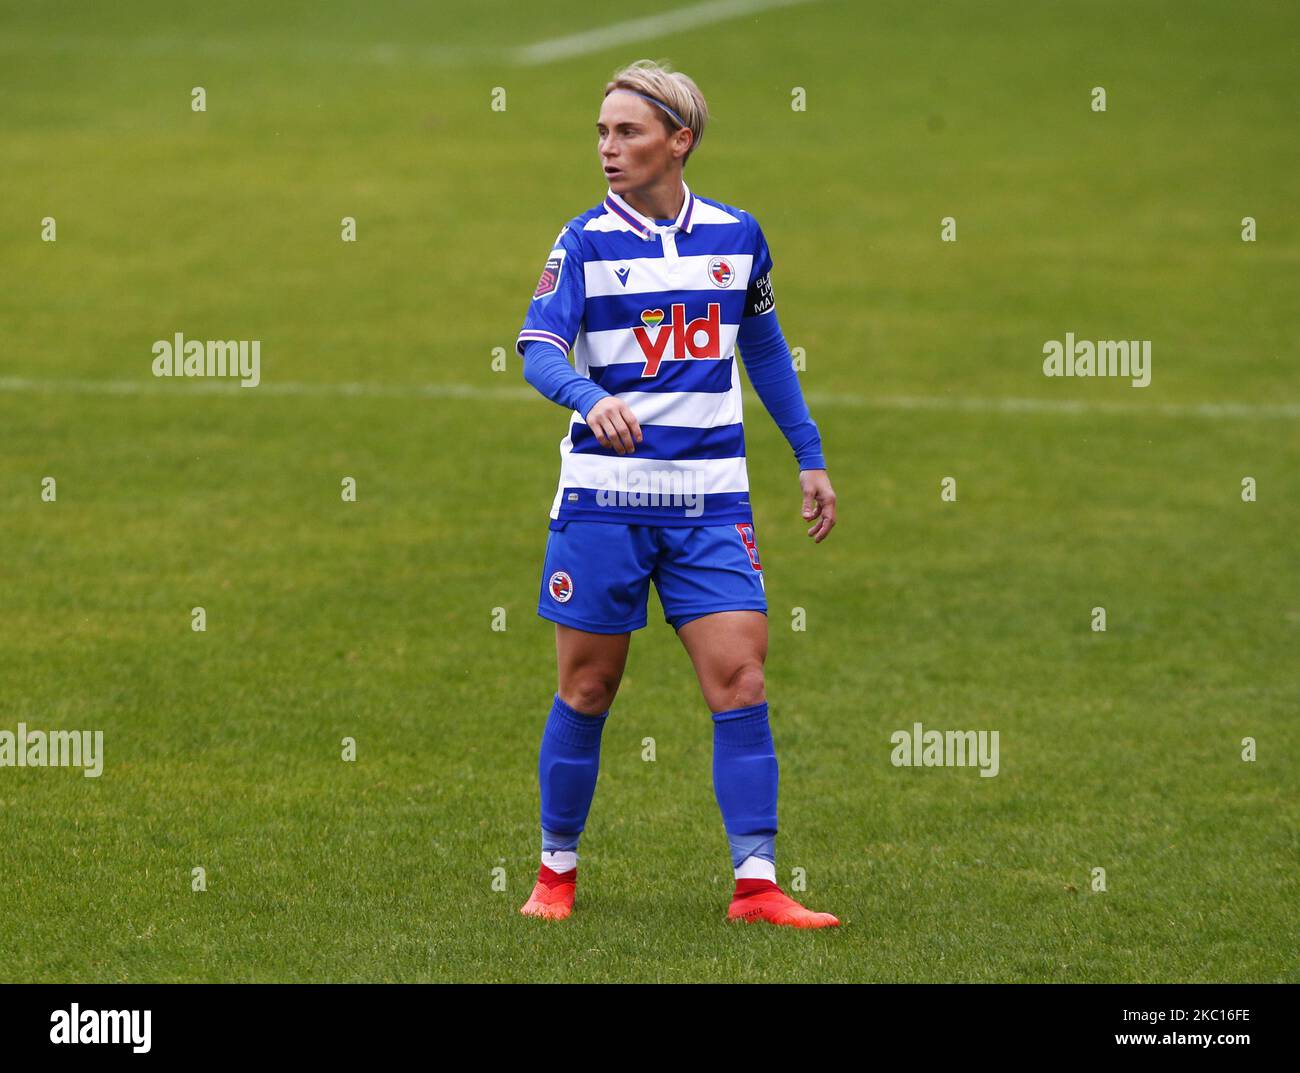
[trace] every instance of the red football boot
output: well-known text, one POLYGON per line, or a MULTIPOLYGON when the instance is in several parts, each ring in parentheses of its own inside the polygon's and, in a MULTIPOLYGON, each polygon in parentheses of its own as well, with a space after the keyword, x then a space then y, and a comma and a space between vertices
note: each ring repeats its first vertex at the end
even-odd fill
POLYGON ((563 873, 556 873, 542 863, 539 867, 538 879, 528 900, 520 910, 521 914, 550 919, 563 919, 570 915, 573 908, 576 889, 576 867, 563 873))
POLYGON ((783 893, 774 882, 763 879, 742 879, 736 881, 736 890, 727 914, 728 920, 739 920, 749 923, 764 921, 772 924, 803 928, 818 928, 839 925, 839 920, 831 914, 811 911, 783 893))

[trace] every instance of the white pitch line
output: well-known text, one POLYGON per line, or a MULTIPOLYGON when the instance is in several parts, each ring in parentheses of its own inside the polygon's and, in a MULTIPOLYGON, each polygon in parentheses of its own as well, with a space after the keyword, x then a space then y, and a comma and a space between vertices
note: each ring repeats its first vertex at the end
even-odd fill
MULTIPOLYGON (((92 54, 103 57, 169 57, 336 63, 390 66, 455 67, 502 59, 501 46, 444 44, 415 38, 390 42, 341 42, 304 38, 261 40, 207 37, 188 34, 117 36, 7 34, 0 39, 0 55, 92 54)), ((515 65, 532 66, 600 51, 775 9, 807 3, 815 0, 710 0, 702 3, 528 44, 504 48, 504 57, 515 65)))
POLYGON ((149 57, 256 60, 272 63, 318 63, 396 66, 447 67, 487 62, 502 56, 499 46, 452 45, 414 40, 399 42, 338 42, 295 37, 291 40, 250 40, 246 38, 208 38, 184 35, 118 37, 110 36, 61 35, 56 37, 7 35, 0 39, 0 55, 72 55, 93 54, 100 58, 149 57))
POLYGON ((191 379, 185 384, 174 383, 171 378, 153 378, 145 380, 44 380, 16 377, 0 377, 0 392, 61 394, 138 395, 158 395, 192 393, 225 395, 262 394, 287 396, 502 399, 542 398, 535 390, 528 386, 485 387, 467 384, 414 384, 410 385, 348 382, 262 382, 255 387, 244 388, 234 379, 191 379))
POLYGON ((891 396, 869 397, 843 393, 831 394, 813 392, 806 395, 810 406, 982 412, 988 413, 1127 414, 1179 417, 1240 418, 1300 418, 1300 404, 1259 404, 1236 402, 1190 403, 1150 403, 1005 397, 989 398, 938 396, 891 396))
POLYGON ((810 0, 710 0, 690 6, 633 19, 586 31, 554 38, 515 48, 509 53, 513 62, 520 65, 539 65, 587 54, 749 15, 766 10, 810 2, 810 0))
MULTIPOLYGON (((485 386, 461 383, 404 385, 369 382, 285 382, 265 381, 254 388, 243 388, 233 379, 190 379, 180 383, 170 378, 131 380, 40 379, 19 377, 0 377, 0 393, 148 396, 170 395, 179 398, 187 394, 266 395, 293 397, 361 397, 411 399, 449 399, 517 401, 538 401, 542 397, 528 385, 485 386)), ((1185 403, 1160 404, 1005 397, 987 398, 942 396, 865 396, 856 394, 811 392, 805 397, 814 409, 922 410, 1012 414, 1115 415, 1140 415, 1221 419, 1300 418, 1300 403, 1259 404, 1239 402, 1185 403)))

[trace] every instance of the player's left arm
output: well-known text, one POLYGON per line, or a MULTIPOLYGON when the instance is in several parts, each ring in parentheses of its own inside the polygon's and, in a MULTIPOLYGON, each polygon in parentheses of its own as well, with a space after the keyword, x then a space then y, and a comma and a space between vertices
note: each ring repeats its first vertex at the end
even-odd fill
POLYGON ((814 522, 807 534, 819 544, 836 524, 836 497, 827 474, 819 430, 810 413, 791 359, 791 353, 773 310, 742 320, 738 337, 745 367, 755 391, 791 446, 799 465, 799 478, 803 501, 802 514, 805 520, 814 522))
POLYGON ((803 503, 802 514, 806 521, 814 521, 807 534, 819 544, 836 524, 836 496, 827 475, 820 434, 807 406, 788 346, 777 319, 770 276, 772 264, 761 230, 755 221, 757 243, 751 278, 737 340, 747 374, 758 396, 790 444, 800 468, 799 477, 803 503))

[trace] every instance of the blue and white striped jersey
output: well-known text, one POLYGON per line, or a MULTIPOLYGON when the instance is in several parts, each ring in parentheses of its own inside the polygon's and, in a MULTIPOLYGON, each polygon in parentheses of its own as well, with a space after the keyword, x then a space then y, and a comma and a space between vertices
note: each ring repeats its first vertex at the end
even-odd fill
POLYGON ((694 194, 683 184, 685 199, 677 220, 663 226, 639 213, 611 190, 599 205, 574 218, 562 229, 549 255, 516 344, 519 354, 533 340, 573 352, 575 370, 627 404, 638 418, 644 438, 632 454, 622 455, 600 445, 579 411, 573 411, 569 432, 561 443, 561 475, 551 513, 551 528, 575 519, 661 525, 712 525, 751 521, 736 340, 742 317, 761 316, 775 308, 769 276, 773 264, 760 226, 747 212, 694 194))

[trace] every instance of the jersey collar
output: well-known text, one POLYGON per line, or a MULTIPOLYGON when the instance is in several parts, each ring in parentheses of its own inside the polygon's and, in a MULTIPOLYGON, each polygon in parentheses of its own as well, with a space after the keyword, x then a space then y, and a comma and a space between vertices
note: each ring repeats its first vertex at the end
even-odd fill
POLYGON ((661 226, 634 209, 622 198, 609 189, 604 204, 605 208, 620 218, 629 228, 637 233, 644 239, 650 239, 656 234, 669 231, 683 231, 690 233, 693 223, 694 197, 683 180, 682 187, 685 195, 682 208, 673 224, 661 226))

